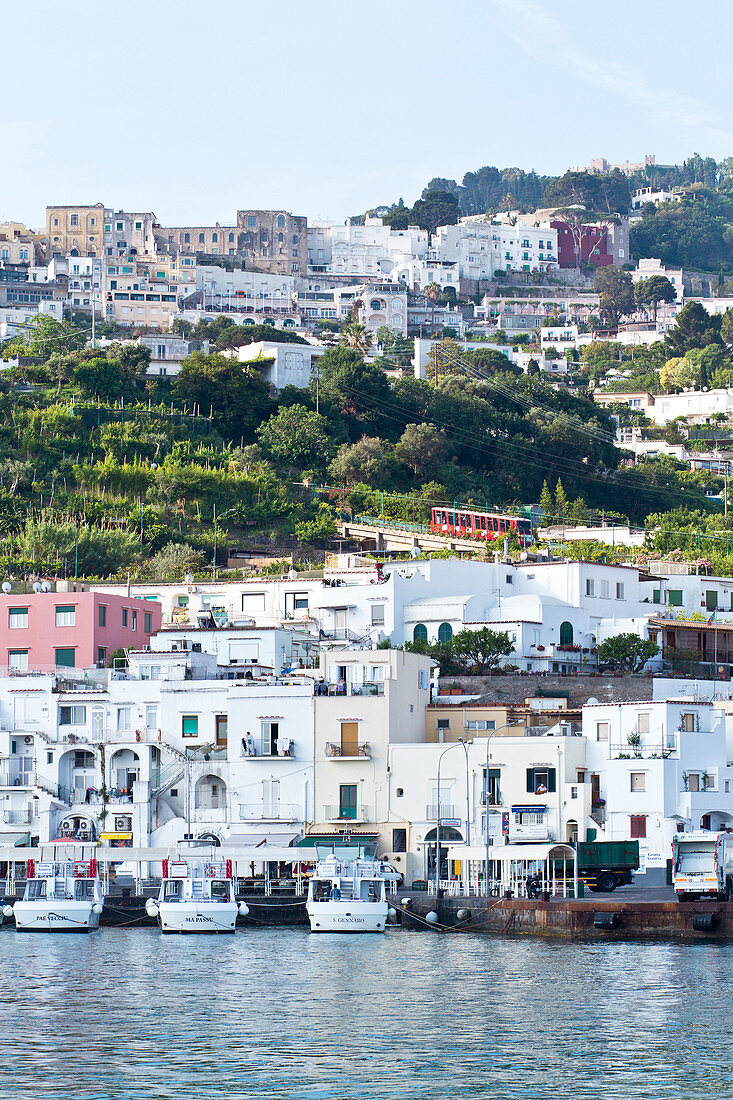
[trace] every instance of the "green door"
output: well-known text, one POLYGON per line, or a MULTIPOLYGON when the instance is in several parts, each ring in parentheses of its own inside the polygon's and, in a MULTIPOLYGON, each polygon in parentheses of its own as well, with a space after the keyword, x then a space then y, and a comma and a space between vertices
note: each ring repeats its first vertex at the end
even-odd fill
POLYGON ((352 820, 356 819, 357 813, 357 784, 342 784, 340 787, 339 818, 343 820, 352 820))
POLYGON ((714 590, 707 590, 705 594, 706 604, 706 609, 709 611, 713 611, 717 610, 718 602, 718 593, 714 590))

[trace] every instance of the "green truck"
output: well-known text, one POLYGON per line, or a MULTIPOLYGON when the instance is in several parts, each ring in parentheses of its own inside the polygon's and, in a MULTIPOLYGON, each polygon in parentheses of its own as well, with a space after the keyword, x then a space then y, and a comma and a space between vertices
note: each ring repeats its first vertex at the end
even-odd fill
POLYGON ((578 842, 576 846, 579 878, 591 892, 613 892, 617 886, 632 883, 632 873, 639 868, 639 844, 637 840, 624 840, 622 841, 606 841, 578 842))

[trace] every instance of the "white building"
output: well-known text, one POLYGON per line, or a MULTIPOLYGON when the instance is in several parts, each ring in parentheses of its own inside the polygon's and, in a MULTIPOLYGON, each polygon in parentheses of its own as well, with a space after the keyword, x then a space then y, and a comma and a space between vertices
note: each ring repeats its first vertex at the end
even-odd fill
POLYGON ((507 270, 527 272, 536 271, 550 272, 557 268, 557 230, 520 224, 514 226, 485 220, 461 219, 457 225, 438 227, 430 244, 436 256, 456 263, 460 279, 480 281, 493 279, 496 270, 507 270))
POLYGON ((203 309, 218 312, 223 310, 240 312, 269 313, 275 314, 292 312, 295 289, 295 277, 239 269, 229 270, 222 267, 201 265, 196 268, 196 288, 200 291, 203 309))
POLYGON ((412 226, 405 230, 395 230, 383 224, 381 218, 367 217, 363 225, 352 224, 348 219, 345 224, 317 223, 308 225, 308 268, 310 274, 332 274, 380 280, 391 277, 396 265, 406 259, 423 257, 428 251, 428 232, 412 226))
POLYGON ((313 344, 297 344, 269 341, 264 340, 243 345, 231 353, 241 362, 256 366, 262 373, 267 382, 279 391, 289 384, 298 388, 307 388, 314 373, 314 364, 325 351, 327 347, 313 344))
POLYGON ((664 203, 671 202, 680 202, 683 195, 662 189, 656 189, 649 186, 637 189, 633 192, 631 205, 633 209, 637 209, 649 203, 658 206, 664 203))

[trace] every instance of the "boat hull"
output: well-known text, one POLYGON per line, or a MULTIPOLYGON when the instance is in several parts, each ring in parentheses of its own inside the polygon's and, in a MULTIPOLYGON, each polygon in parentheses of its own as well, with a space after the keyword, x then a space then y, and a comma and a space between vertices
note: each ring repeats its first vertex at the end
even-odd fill
POLYGON ((307 911, 312 932, 365 933, 380 933, 385 931, 387 925, 388 905, 384 902, 327 901, 323 902, 308 902, 307 911))
POLYGON ((235 929, 238 909, 236 903, 178 902, 172 903, 160 902, 159 907, 159 922, 162 933, 192 933, 201 934, 234 933, 235 929))
POLYGON ((84 933, 99 928, 99 914, 93 911, 92 903, 68 901, 58 901, 51 906, 44 902, 40 903, 32 901, 17 901, 14 906, 14 915, 17 932, 69 932, 84 933))

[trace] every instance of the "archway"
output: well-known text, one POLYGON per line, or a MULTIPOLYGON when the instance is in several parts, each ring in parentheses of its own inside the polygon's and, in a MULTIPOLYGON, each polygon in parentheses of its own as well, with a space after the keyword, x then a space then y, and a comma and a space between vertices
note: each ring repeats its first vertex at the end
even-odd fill
POLYGON ((441 644, 446 644, 451 641, 453 634, 452 626, 448 623, 444 622, 438 627, 438 642, 441 644))
MULTIPOLYGON (((451 845, 458 843, 463 843, 464 839, 460 830, 452 826, 440 826, 440 857, 441 861, 439 878, 448 879, 448 850, 451 845)), ((428 881, 434 880, 437 842, 437 827, 428 831, 424 839, 426 875, 428 881)))
POLYGON ((208 774, 197 780, 195 791, 195 808, 216 810, 225 808, 227 803, 227 794, 226 783, 218 775, 208 774))
POLYGON ((111 797, 122 796, 132 798, 133 783, 140 778, 140 758, 136 752, 128 748, 124 748, 116 751, 110 756, 107 775, 111 797))

